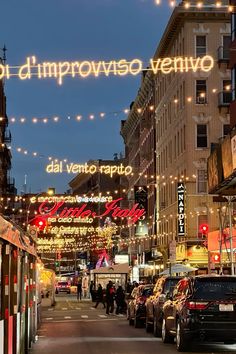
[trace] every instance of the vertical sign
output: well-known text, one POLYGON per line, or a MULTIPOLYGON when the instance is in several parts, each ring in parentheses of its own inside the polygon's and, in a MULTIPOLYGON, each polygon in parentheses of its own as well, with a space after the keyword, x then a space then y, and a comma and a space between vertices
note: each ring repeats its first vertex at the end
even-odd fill
POLYGON ((177 186, 177 193, 178 211, 178 236, 185 236, 185 187, 184 183, 178 183, 177 186))
POLYGON ((175 240, 171 240, 169 243, 169 261, 172 262, 176 262, 176 242, 175 240))
POLYGON ((236 134, 231 140, 231 145, 232 157, 233 171, 236 167, 236 134))
POLYGON ((148 200, 148 191, 146 186, 135 186, 134 189, 135 203, 137 203, 139 209, 145 209, 146 213, 145 214, 142 218, 138 220, 135 232, 135 235, 139 236, 143 236, 148 235, 148 227, 147 222, 148 222, 147 218, 148 200))

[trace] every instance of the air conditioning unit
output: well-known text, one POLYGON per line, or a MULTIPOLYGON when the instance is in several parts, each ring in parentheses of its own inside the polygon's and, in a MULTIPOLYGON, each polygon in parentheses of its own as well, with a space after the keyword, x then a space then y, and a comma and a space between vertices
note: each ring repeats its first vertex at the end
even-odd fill
POLYGON ((206 102, 206 97, 202 96, 204 97, 198 96, 196 101, 198 105, 199 104, 205 104, 206 102))

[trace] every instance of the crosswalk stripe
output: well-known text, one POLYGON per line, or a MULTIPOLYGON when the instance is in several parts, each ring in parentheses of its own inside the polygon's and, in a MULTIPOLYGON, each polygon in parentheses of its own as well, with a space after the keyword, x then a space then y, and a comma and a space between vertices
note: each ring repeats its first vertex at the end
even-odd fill
POLYGON ((64 319, 71 319, 71 316, 65 316, 64 319))
POLYGON ((82 315, 81 318, 86 318, 87 320, 88 316, 89 315, 82 315))
POLYGON ((107 316, 105 315, 99 315, 100 318, 107 318, 107 316))
POLYGON ((62 308, 62 310, 67 310, 69 308, 62 308))
POLYGON ((76 306, 76 310, 81 310, 81 308, 77 307, 76 306))
POLYGON ((45 319, 47 320, 53 320, 53 318, 51 317, 47 318, 45 319))

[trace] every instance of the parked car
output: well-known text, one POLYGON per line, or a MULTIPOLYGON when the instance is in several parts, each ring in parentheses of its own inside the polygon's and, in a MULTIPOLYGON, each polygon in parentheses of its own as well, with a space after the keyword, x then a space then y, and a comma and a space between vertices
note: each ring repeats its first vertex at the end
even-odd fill
POLYGON ((59 281, 56 286, 56 292, 55 290, 56 294, 57 294, 61 292, 66 292, 68 294, 72 293, 71 292, 70 286, 69 282, 65 281, 59 281))
POLYGON ((175 286, 181 278, 180 276, 164 276, 159 278, 156 283, 153 291, 153 295, 149 297, 146 301, 146 331, 153 331, 155 336, 161 336, 161 332, 163 315, 163 305, 166 300, 166 295, 172 295, 172 292, 175 286))
POLYGON ((128 304, 127 311, 127 318, 129 321, 130 325, 134 324, 135 328, 139 327, 145 322, 146 312, 145 303, 147 298, 153 294, 153 284, 148 284, 146 285, 139 285, 137 289, 135 297, 130 300, 128 304))
POLYGON ((204 276, 188 277, 179 281, 174 290, 172 295, 165 303, 163 307, 162 338, 163 342, 168 343, 173 342, 175 336, 176 338, 177 351, 185 351, 189 346, 190 341, 197 340, 201 340, 223 342, 227 343, 232 341, 236 341, 236 276, 231 276, 208 275, 204 276))

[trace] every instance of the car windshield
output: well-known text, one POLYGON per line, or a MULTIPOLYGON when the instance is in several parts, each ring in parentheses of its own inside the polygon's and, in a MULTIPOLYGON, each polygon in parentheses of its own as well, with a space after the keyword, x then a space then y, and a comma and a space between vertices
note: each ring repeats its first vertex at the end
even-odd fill
POLYGON ((68 286, 68 282, 59 282, 58 285, 64 286, 68 286))
POLYGON ((236 278, 206 278, 204 279, 197 279, 195 280, 194 291, 193 297, 196 299, 211 300, 224 300, 231 299, 236 300, 236 278))
POLYGON ((164 286, 163 293, 166 294, 168 293, 171 294, 173 293, 173 290, 176 284, 179 282, 180 278, 175 278, 177 279, 167 279, 164 286))

